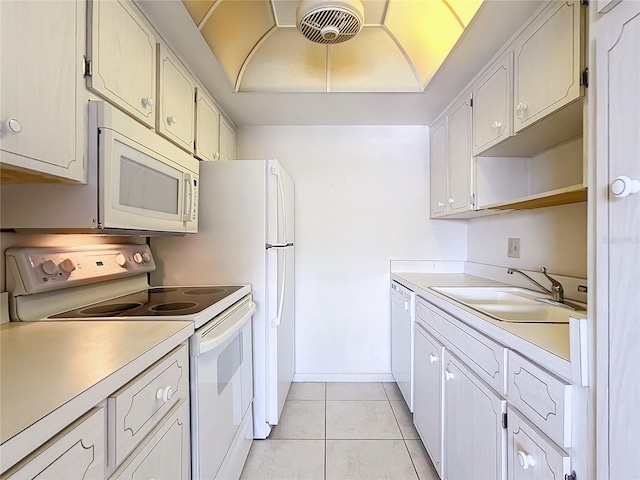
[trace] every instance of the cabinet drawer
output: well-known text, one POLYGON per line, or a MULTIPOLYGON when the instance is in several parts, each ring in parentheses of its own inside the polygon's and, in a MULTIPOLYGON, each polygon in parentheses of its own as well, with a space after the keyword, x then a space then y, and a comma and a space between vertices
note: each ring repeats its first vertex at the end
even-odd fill
POLYGON ((109 464, 115 466, 119 465, 135 447, 156 425, 180 399, 188 398, 188 357, 186 345, 181 345, 158 362, 108 398, 108 423, 109 427, 108 442, 109 464), (170 387, 169 395, 164 394, 170 387))
POLYGON ((435 308, 421 301, 417 304, 417 318, 430 327, 434 335, 441 337, 445 346, 453 352, 476 374, 499 393, 505 394, 505 361, 507 349, 503 346, 497 343, 468 326, 463 326, 458 320, 448 321, 446 312, 438 313, 435 308))
POLYGON ((5 474, 1 475, 2 480, 15 479, 32 479, 37 478, 41 480, 80 479, 87 480, 104 478, 104 411, 101 407, 92 410, 65 429, 5 474))
POLYGON ((548 478, 563 479, 565 475, 570 474, 570 459, 567 453, 558 447, 516 412, 509 407, 508 414, 508 445, 507 449, 508 455, 507 463, 508 473, 507 478, 514 480, 536 480, 548 478))
POLYGON ((163 478, 175 480, 189 480, 189 415, 188 402, 182 398, 171 410, 165 418, 137 448, 122 466, 111 476, 109 480, 143 478, 163 478))
POLYGON ((512 351, 510 351, 507 384, 507 393, 509 402, 553 440, 564 447, 571 447, 571 385, 545 371, 512 351))

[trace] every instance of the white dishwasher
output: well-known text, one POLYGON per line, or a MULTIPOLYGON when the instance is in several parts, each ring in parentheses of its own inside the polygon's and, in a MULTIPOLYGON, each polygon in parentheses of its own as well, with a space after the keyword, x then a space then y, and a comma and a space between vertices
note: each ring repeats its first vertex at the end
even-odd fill
POLYGON ((391 281, 391 300, 392 374, 411 412, 415 409, 413 407, 414 389, 413 385, 414 367, 414 333, 415 311, 415 293, 395 281, 391 281))

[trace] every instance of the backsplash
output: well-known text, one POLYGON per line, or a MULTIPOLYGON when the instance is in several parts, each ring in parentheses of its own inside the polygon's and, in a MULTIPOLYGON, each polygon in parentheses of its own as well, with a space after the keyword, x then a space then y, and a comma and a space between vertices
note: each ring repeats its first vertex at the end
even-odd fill
POLYGON ((498 215, 470 220, 468 224, 468 240, 467 261, 530 270, 536 270, 545 265, 550 273, 558 275, 587 278, 587 203, 583 203, 551 207, 527 211, 510 212, 498 215), (511 258, 507 256, 508 238, 520 238, 520 258, 511 258))

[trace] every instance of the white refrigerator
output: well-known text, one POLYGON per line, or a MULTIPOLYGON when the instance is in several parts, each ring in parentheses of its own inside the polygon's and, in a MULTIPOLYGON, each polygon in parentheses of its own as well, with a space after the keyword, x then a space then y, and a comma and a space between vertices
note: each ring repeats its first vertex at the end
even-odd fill
POLYGON ((177 237, 152 238, 150 242, 158 269, 151 274, 152 285, 176 285, 251 284, 253 299, 257 306, 253 319, 254 412, 254 438, 261 439, 268 437, 272 427, 278 423, 294 373, 294 183, 277 160, 241 160, 237 161, 202 162, 200 166, 199 223, 198 233, 177 237))

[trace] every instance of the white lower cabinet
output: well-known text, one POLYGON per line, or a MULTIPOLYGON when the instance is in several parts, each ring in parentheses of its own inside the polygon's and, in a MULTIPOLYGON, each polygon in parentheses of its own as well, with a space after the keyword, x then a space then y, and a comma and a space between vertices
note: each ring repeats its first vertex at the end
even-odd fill
POLYGON ((420 325, 416 323, 414 339, 415 344, 414 349, 415 354, 414 383, 415 387, 414 394, 414 423, 438 474, 442 477, 442 385, 443 381, 442 360, 444 352, 444 347, 420 325))
POLYGON ((509 406, 508 421, 508 478, 512 480, 529 480, 562 479, 571 474, 569 455, 548 439, 534 426, 517 412, 509 406))
POLYGON ((103 478, 104 472, 105 439, 104 420, 105 414, 103 408, 95 408, 73 423, 10 470, 1 476, 2 480, 17 479, 59 480, 64 479, 98 480, 103 478))
POLYGON ((155 427, 145 440, 138 446, 130 456, 110 478, 111 480, 156 479, 189 480, 189 415, 188 402, 183 399, 171 410, 159 425, 155 427))
POLYGON ((443 366, 445 383, 443 391, 444 395, 444 478, 449 479, 506 479, 505 451, 506 443, 506 433, 502 425, 503 413, 506 413, 506 402, 488 387, 459 360, 445 350, 443 366))

